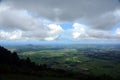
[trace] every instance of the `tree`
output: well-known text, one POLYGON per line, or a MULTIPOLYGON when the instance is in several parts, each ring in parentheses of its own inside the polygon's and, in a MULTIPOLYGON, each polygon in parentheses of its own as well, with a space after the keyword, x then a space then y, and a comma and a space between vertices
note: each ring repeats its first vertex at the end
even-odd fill
POLYGON ((31 63, 31 61, 29 57, 27 57, 26 60, 27 63, 31 63))

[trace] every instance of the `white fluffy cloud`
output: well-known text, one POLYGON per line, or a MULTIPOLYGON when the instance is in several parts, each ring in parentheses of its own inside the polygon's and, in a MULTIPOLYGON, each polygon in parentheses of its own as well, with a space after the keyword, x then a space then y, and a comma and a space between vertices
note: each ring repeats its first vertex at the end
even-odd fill
POLYGON ((117 28, 115 31, 115 35, 111 32, 113 31, 108 31, 104 30, 106 31, 100 30, 92 29, 82 24, 78 23, 74 23, 73 26, 73 28, 71 32, 73 32, 71 34, 74 40, 118 40, 120 37, 120 28, 117 28))
POLYGON ((54 40, 59 37, 58 33, 59 34, 63 32, 63 30, 60 25, 53 24, 49 24, 48 26, 49 30, 48 34, 50 35, 44 39, 46 40, 49 41, 51 40, 54 40), (51 36, 52 36, 52 37, 51 38, 51 36))
POLYGON ((74 23, 73 26, 72 35, 74 39, 76 39, 83 36, 87 36, 85 28, 86 28, 86 26, 78 23, 74 23))
POLYGON ((40 17, 36 17, 31 13, 29 11, 20 9, 21 10, 17 9, 16 9, 10 6, 10 5, 9 5, 4 4, 0 5, 0 40, 15 40, 19 39, 28 40, 55 40, 60 35, 62 31, 62 27, 58 25, 54 24, 50 24, 50 22, 48 25, 48 21, 49 23, 50 21, 43 19, 40 17))
POLYGON ((120 28, 117 28, 117 29, 115 33, 116 35, 120 36, 120 28))
POLYGON ((22 32, 20 31, 16 31, 10 32, 0 31, 0 40, 16 40, 21 39, 22 35, 22 32))
POLYGON ((49 34, 52 35, 50 34, 54 35, 59 33, 64 30, 62 28, 60 25, 53 24, 49 24, 48 27, 50 29, 49 34))

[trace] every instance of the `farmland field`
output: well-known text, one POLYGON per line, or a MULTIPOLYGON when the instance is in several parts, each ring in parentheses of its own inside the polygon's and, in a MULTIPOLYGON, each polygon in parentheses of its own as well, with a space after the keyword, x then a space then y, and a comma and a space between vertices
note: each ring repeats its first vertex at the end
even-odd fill
POLYGON ((8 49, 15 51, 17 51, 20 58, 23 58, 30 57, 30 59, 38 64, 46 64, 50 67, 55 68, 69 70, 75 72, 79 72, 87 74, 93 74, 97 76, 105 74, 109 75, 113 77, 119 77, 120 75, 120 46, 118 45, 95 45, 90 44, 92 45, 72 45, 72 48, 71 45, 64 45, 54 46, 50 45, 44 46, 26 45, 26 47, 20 46, 8 47, 8 49))

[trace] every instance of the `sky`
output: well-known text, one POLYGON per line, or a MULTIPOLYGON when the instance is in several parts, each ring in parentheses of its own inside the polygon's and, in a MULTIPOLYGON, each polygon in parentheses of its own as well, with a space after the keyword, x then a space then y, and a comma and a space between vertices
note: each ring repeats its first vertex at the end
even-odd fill
POLYGON ((118 41, 119 43, 120 37, 120 0, 0 0, 0 42, 5 41, 79 41, 99 41, 118 41))

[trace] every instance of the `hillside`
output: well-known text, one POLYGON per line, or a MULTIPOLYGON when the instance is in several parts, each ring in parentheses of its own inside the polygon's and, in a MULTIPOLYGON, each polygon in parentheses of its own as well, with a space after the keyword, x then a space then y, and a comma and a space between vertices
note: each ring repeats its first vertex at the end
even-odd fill
POLYGON ((17 54, 16 52, 11 52, 3 47, 0 47, 0 80, 17 80, 15 79, 20 80, 34 80, 32 79, 37 80, 91 80, 89 79, 96 80, 115 80, 115 79, 109 76, 105 75, 99 76, 95 76, 91 74, 87 75, 87 74, 78 73, 74 73, 70 71, 66 70, 51 68, 49 67, 45 64, 40 65, 36 64, 29 59, 31 58, 27 57, 26 59, 20 59, 17 54))

